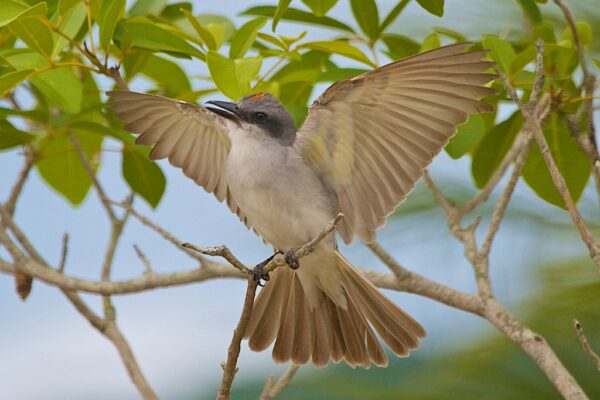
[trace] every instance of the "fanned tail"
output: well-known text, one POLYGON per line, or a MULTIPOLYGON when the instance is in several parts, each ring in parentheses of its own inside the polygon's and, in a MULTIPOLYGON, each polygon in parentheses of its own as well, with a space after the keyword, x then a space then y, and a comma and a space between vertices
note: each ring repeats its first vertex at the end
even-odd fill
POLYGON ((263 351, 274 342, 273 358, 277 363, 290 361, 299 365, 306 364, 310 359, 317 368, 326 366, 330 359, 337 363, 343 360, 352 367, 361 366, 368 369, 371 364, 383 367, 389 363, 374 330, 396 356, 405 357, 419 346, 419 339, 425 337, 425 331, 419 324, 384 295, 340 254, 335 252, 335 265, 300 265, 311 270, 309 276, 322 290, 305 290, 307 276, 287 268, 279 268, 272 273, 271 278, 256 298, 254 309, 245 334, 253 351, 263 351), (326 277, 336 276, 344 299, 330 297, 326 293, 331 293, 331 282, 323 284, 322 279, 326 277), (338 274, 318 274, 325 268, 337 268, 338 274), (308 294, 317 297, 309 299, 308 294))

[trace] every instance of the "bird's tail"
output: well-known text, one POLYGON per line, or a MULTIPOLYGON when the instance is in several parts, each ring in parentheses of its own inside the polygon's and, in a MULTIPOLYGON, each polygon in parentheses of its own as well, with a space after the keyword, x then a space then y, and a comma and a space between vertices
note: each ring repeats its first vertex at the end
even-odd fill
POLYGON ((375 334, 374 330, 397 356, 404 357, 419 346, 418 340, 425 336, 425 331, 419 324, 384 295, 340 254, 335 252, 335 266, 319 265, 317 271, 335 267, 338 271, 337 275, 341 291, 338 295, 332 294, 331 283, 328 289, 320 290, 309 288, 299 271, 308 266, 301 265, 297 272, 282 266, 272 273, 271 278, 256 298, 254 308, 245 333, 250 348, 255 351, 263 351, 275 341, 272 358, 277 362, 291 361, 296 364, 305 364, 311 359, 316 368, 326 366, 330 359, 337 363, 344 359, 351 367, 360 366, 369 368, 372 363, 378 366, 387 366, 388 360, 375 334))

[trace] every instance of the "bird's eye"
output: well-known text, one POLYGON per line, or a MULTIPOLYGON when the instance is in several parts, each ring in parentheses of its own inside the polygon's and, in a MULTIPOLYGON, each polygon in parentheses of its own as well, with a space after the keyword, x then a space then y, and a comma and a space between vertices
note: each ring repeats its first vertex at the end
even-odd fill
POLYGON ((254 115, 254 117, 255 121, 260 122, 264 122, 267 118, 266 114, 262 112, 256 112, 254 115))

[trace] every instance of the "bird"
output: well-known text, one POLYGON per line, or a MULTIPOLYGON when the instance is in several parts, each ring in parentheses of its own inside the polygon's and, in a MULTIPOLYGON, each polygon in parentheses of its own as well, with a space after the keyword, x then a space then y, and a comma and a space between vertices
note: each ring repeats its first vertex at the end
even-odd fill
POLYGON ((249 228, 253 230, 278 252, 285 253, 290 268, 277 268, 268 277, 260 272, 259 277, 268 278, 257 296, 244 335, 251 350, 263 351, 273 345, 272 356, 275 362, 302 365, 311 362, 317 368, 344 361, 351 367, 387 366, 389 361, 382 342, 398 357, 407 357, 426 335, 424 328, 378 289, 339 252, 335 231, 331 233, 307 256, 293 260, 293 251, 315 237, 341 212, 343 217, 335 229, 345 244, 357 239, 372 244, 378 230, 412 190, 428 165, 471 114, 493 111, 493 106, 480 100, 497 92, 487 84, 497 76, 489 71, 495 63, 485 59, 486 50, 472 50, 473 43, 458 43, 423 52, 334 83, 315 99, 299 129, 279 100, 269 93, 253 93, 234 102, 208 101, 206 107, 156 95, 117 90, 108 93, 116 117, 125 123, 124 129, 138 135, 135 143, 152 146, 150 159, 165 159, 226 205, 249 228))

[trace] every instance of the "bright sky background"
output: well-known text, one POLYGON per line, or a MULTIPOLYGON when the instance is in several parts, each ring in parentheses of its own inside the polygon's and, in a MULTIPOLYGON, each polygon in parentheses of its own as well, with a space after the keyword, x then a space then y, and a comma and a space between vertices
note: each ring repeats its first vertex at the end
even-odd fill
MULTIPOLYGON (((90 326, 55 288, 36 281, 30 298, 24 304, 15 296, 12 278, 0 275, 0 398, 24 400, 77 398, 94 399, 138 399, 113 346, 90 326)), ((216 387, 228 344, 242 305, 244 282, 216 280, 201 284, 114 298, 119 324, 130 343, 148 379, 160 396, 166 398, 189 397, 194 393, 209 392, 216 387)), ((92 192, 81 206, 75 209, 43 183, 37 172, 33 172, 18 205, 16 220, 49 262, 58 263, 62 234, 66 231, 72 236, 66 273, 93 279, 98 279, 109 227, 96 195, 92 192)), ((160 162, 168 180, 166 193, 157 210, 150 210, 141 199, 137 204, 138 209, 182 240, 206 246, 226 244, 243 260, 254 264, 272 253, 255 235, 245 229, 230 211, 165 162, 160 162)), ((404 264, 422 274, 463 290, 474 290, 472 274, 462 255, 462 248, 450 237, 442 215, 438 214, 432 222, 426 224, 414 217, 395 219, 381 231, 381 243, 404 264)), ((515 222, 500 232, 492 258, 494 284, 502 301, 512 305, 525 295, 524 285, 532 283, 518 270, 523 266, 557 255, 556 247, 537 243, 535 251, 530 250, 534 233, 526 224, 515 222)), ((465 314, 416 296, 390 292, 391 297, 426 327, 430 334, 417 354, 447 349, 449 343, 474 337, 483 330, 492 330, 485 323, 465 314)), ((412 2, 390 31, 421 37, 433 26, 451 26, 468 35, 473 24, 491 33, 510 30, 511 18, 480 6, 482 2, 471 0, 447 0, 446 16, 441 20, 427 14, 412 2)), ((137 243, 150 259, 155 270, 163 272, 194 268, 194 262, 133 219, 128 224, 118 250, 113 272, 115 280, 138 276, 144 269, 131 247, 137 243)), ((111 198, 123 199, 128 191, 121 177, 120 156, 117 152, 106 152, 98 175, 111 198)), ((272 364, 269 351, 259 354, 249 352, 244 342, 240 363, 239 380, 268 376, 282 368, 272 364)), ((263 3, 221 0, 194 2, 194 13, 214 13, 229 16, 238 26, 245 20, 235 15, 247 6, 263 3)), ((0 153, 0 199, 5 200, 21 163, 21 157, 14 151, 0 153)), ((443 153, 434 163, 431 174, 435 177, 449 176, 467 181, 469 160, 452 161, 443 153)), ((384 269, 361 243, 341 249, 358 266, 384 269)), ((529 189, 520 183, 517 196, 543 213, 556 210, 531 196, 529 189)), ((330 15, 347 22, 351 20, 347 1, 340 0, 330 15)), ((193 60, 184 64, 191 75, 206 74, 205 66, 193 60)), ((301 32, 299 26, 281 23, 281 33, 295 35, 301 32)), ((331 32, 310 27, 310 35, 314 38, 331 37, 331 32)), ((380 15, 384 15, 396 1, 380 1, 380 15)), ((100 303, 96 296, 85 296, 99 311, 100 303)), ((132 89, 144 90, 145 82, 136 82, 132 89)), ((572 250, 581 251, 584 247, 576 243, 572 250)), ((119 149, 118 144, 109 144, 105 147, 119 149)), ((103 81, 106 90, 110 83, 103 81)))

